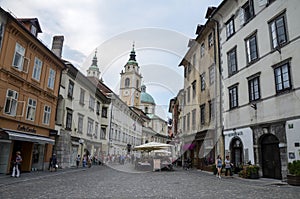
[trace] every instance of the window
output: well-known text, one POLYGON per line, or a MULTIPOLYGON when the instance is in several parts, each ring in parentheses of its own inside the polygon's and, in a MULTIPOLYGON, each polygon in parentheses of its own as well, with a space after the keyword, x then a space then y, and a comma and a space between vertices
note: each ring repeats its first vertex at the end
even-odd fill
POLYGON ((136 87, 138 90, 139 86, 139 80, 136 80, 136 87))
POLYGON ((183 131, 186 131, 186 116, 183 116, 183 131))
POLYGON ((37 32, 37 28, 35 26, 31 25, 30 32, 34 35, 36 36, 37 32))
POLYGON ((130 80, 131 79, 127 78, 125 80, 125 86, 127 89, 130 85, 130 80))
POLYGON ((14 56, 13 63, 12 65, 16 68, 21 71, 23 70, 24 58, 25 52, 25 48, 23 47, 18 43, 16 43, 14 56))
POLYGON ((81 88, 80 91, 80 98, 79 103, 82 105, 84 105, 85 91, 85 90, 81 88))
POLYGON ((205 73, 204 73, 200 75, 201 85, 201 91, 204 91, 205 89, 205 73))
POLYGON ((215 78, 215 69, 214 65, 213 65, 209 67, 209 79, 210 85, 214 84, 215 78))
POLYGON ((211 32, 208 37, 208 46, 210 49, 213 45, 214 43, 213 40, 213 36, 211 32))
POLYGON ((211 122, 214 118, 215 116, 215 105, 214 100, 213 98, 210 102, 209 100, 209 118, 211 122))
POLYGON ((66 123, 66 130, 71 130, 72 128, 72 117, 73 111, 72 110, 67 108, 67 112, 66 123))
POLYGON ((48 88, 53 89, 54 89, 55 75, 55 70, 51 69, 49 71, 48 84, 48 88))
POLYGON ((51 109, 51 107, 46 105, 44 107, 43 123, 44 124, 49 125, 50 123, 51 109))
POLYGON ((2 43, 3 39, 4 29, 4 23, 1 23, 0 21, 0 53, 1 51, 2 43))
POLYGON ((227 21, 225 25, 226 25, 226 31, 227 39, 231 37, 235 32, 234 19, 234 17, 233 17, 227 21))
POLYGON ((229 76, 235 74, 237 71, 237 63, 236 48, 233 49, 227 53, 228 65, 228 74, 229 76))
POLYGON ((17 111, 18 99, 18 93, 16 91, 12 90, 7 90, 5 106, 4 110, 5 114, 12 115, 10 116, 15 116, 17 111))
POLYGON ((275 82, 276 92, 278 93, 286 90, 290 90, 291 88, 291 83, 290 74, 289 63, 286 63, 278 67, 274 68, 275 82))
POLYGON ((269 23, 271 37, 272 47, 274 49, 281 46, 282 45, 286 43, 287 43, 287 37, 285 21, 285 16, 283 15, 281 15, 269 23))
POLYGON ((95 98, 94 97, 90 95, 89 104, 89 108, 92 110, 94 110, 95 104, 95 98))
POLYGON ((99 115, 100 115, 100 103, 101 102, 97 101, 96 108, 96 114, 99 115))
POLYGON ((38 81, 40 81, 41 72, 42 68, 42 61, 36 57, 35 58, 35 59, 33 71, 32 78, 38 81))
POLYGON ((260 99, 260 85, 259 76, 257 76, 251 79, 250 78, 248 82, 249 96, 249 100, 250 102, 260 99))
POLYGON ((190 102, 190 89, 191 91, 190 87, 190 85, 187 89, 187 101, 190 102))
POLYGON ((28 101, 26 115, 26 119, 29 120, 33 121, 35 120, 36 106, 36 100, 29 98, 28 101))
MULTIPOLYGON (((100 139, 106 139, 106 128, 102 127, 101 128, 100 135, 100 139)), ((124 136, 123 139, 126 137, 123 135, 124 136)), ((124 134, 124 133, 123 132, 123 134, 124 134)))
POLYGON ((107 112, 108 108, 106 107, 102 107, 102 117, 107 118, 107 114, 108 110, 107 112))
POLYGON ((247 62, 250 63, 258 58, 257 45, 256 34, 255 34, 251 36, 245 40, 246 46, 247 58, 247 62))
POLYGON ((195 98, 196 94, 196 80, 192 82, 192 97, 195 98))
MULTIPOLYGON (((196 54, 193 54, 192 61, 192 67, 196 67, 196 54)), ((191 66, 189 69, 189 73, 191 70, 191 66)))
POLYGON ((94 138, 97 138, 98 136, 99 123, 96 122, 95 125, 95 129, 94 138))
POLYGON ((200 113, 201 121, 200 121, 202 125, 205 124, 205 104, 202 104, 200 107, 200 113))
POLYGON ((93 133, 93 128, 94 120, 93 120, 90 118, 88 118, 87 133, 87 135, 92 135, 93 133))
POLYGON ((232 109, 236 107, 238 107, 238 86, 236 85, 229 88, 229 101, 230 109, 232 109))
POLYGON ((247 1, 241 8, 240 11, 240 15, 241 25, 243 25, 251 20, 254 16, 253 0, 251 0, 247 1))
POLYGON ((193 109, 192 112, 192 130, 195 130, 196 128, 196 109, 193 109))
POLYGON ((70 80, 69 79, 68 93, 68 98, 71 99, 73 98, 74 84, 74 82, 70 80))
POLYGON ((202 43, 200 49, 200 56, 203 57, 205 53, 205 45, 206 44, 202 43))
POLYGON ((188 113, 187 116, 187 131, 191 130, 190 129, 190 113, 188 113))
POLYGON ((78 114, 78 133, 81 133, 82 135, 83 131, 83 123, 84 115, 80 114, 78 114))

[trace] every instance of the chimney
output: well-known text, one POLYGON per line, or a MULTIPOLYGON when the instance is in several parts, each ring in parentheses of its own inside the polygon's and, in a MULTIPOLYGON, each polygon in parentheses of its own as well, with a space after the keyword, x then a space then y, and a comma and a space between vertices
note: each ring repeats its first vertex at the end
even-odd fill
POLYGON ((61 58, 63 45, 64 40, 64 36, 54 36, 53 39, 52 48, 52 52, 57 56, 60 58, 61 58))

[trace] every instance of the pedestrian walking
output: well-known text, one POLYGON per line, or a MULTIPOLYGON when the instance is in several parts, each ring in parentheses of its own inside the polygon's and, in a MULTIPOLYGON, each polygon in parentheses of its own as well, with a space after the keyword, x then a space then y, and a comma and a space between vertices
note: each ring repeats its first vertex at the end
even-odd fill
POLYGON ((78 153, 78 155, 76 159, 76 167, 78 168, 80 163, 81 157, 78 153))
POLYGON ((16 156, 13 162, 13 166, 12 177, 18 177, 16 178, 20 177, 20 168, 22 160, 21 154, 20 151, 17 151, 16 154, 16 156))
POLYGON ((216 161, 215 162, 217 170, 217 175, 216 175, 220 180, 221 176, 222 164, 222 160, 220 155, 218 155, 216 161))
POLYGON ((85 155, 83 156, 82 165, 84 167, 86 167, 87 161, 87 156, 85 155))
POLYGON ((225 175, 226 177, 228 175, 228 171, 231 177, 232 175, 232 168, 233 164, 231 162, 228 155, 227 157, 226 155, 225 163, 225 167, 226 171, 225 170, 225 175))
POLYGON ((58 166, 57 162, 57 158, 55 153, 53 153, 52 157, 50 159, 50 171, 52 172, 54 168, 54 171, 57 171, 58 166))

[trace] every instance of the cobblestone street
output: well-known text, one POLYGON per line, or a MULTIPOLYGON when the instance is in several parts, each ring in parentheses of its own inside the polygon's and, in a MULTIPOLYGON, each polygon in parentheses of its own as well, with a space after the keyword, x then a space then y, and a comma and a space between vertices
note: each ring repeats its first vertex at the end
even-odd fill
POLYGON ((224 177, 220 180, 210 173, 194 170, 186 171, 176 167, 175 171, 170 172, 166 171, 156 172, 143 172, 137 173, 130 166, 115 165, 114 169, 104 166, 94 166, 88 169, 76 169, 60 170, 57 172, 35 172, 22 174, 21 178, 12 178, 7 175, 0 176, 0 198, 297 198, 300 193, 300 187, 291 186, 278 180, 261 178, 257 180, 242 179, 238 177, 224 177))

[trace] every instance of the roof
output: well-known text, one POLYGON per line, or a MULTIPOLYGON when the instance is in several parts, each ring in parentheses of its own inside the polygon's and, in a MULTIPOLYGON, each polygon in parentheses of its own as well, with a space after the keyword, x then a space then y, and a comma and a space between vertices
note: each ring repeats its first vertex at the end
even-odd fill
POLYGON ((152 96, 149 94, 145 92, 141 92, 141 102, 144 103, 149 103, 155 105, 155 102, 152 96))

